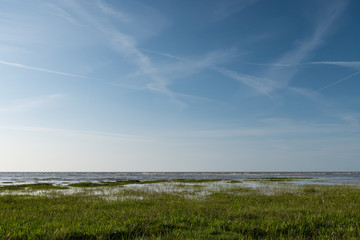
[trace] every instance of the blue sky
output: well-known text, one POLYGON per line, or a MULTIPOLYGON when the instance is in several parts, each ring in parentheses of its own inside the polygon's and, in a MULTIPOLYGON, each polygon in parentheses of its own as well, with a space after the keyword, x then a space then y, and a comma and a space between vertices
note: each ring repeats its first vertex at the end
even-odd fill
POLYGON ((57 0, 53 1, 39 0, 30 1, 0 0, 0 147, 1 171, 339 171, 360 171, 360 57, 359 2, 354 0, 294 1, 237 0, 173 1, 57 0))

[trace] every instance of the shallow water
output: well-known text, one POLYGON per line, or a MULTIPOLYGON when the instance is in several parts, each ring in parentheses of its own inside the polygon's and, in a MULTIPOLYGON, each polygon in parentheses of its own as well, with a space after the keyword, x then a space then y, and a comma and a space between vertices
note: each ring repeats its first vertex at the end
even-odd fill
POLYGON ((26 184, 37 183, 49 183, 66 185, 71 183, 82 182, 118 181, 127 180, 138 180, 142 181, 159 180, 186 179, 210 179, 233 180, 237 180, 241 181, 246 180, 255 180, 265 178, 299 178, 292 181, 302 184, 312 183, 317 184, 345 184, 360 185, 360 172, 0 172, 0 185, 26 184))

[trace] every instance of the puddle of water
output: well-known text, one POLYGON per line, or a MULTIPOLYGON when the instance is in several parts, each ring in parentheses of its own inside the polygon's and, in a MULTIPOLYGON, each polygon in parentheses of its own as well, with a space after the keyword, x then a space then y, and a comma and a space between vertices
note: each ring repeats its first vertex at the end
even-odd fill
MULTIPOLYGON (((326 184, 322 182, 306 181, 283 181, 279 182, 259 181, 251 181, 233 182, 226 180, 221 181, 211 182, 191 183, 167 182, 139 184, 131 184, 120 186, 88 188, 70 187, 66 189, 32 190, 28 189, 22 190, 8 190, 0 191, 0 196, 7 195, 25 195, 51 197, 55 197, 61 195, 84 194, 104 197, 102 198, 113 201, 138 200, 144 200, 148 195, 155 194, 160 194, 164 193, 179 194, 188 198, 201 198, 216 192, 223 192, 229 190, 230 194, 232 189, 237 188, 245 188, 258 191, 259 193, 269 195, 277 194, 287 192, 296 192, 299 187, 309 184, 321 185, 326 184)), ((242 192, 240 191, 235 194, 250 194, 246 191, 242 192)))

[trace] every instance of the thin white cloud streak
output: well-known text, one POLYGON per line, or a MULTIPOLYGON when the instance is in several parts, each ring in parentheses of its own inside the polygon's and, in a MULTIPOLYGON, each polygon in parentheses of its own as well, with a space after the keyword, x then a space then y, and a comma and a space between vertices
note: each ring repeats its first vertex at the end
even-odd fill
POLYGON ((122 21, 126 22, 130 22, 131 21, 131 17, 130 19, 129 15, 119 11, 120 10, 115 10, 107 5, 106 3, 101 0, 96 0, 96 3, 99 8, 106 14, 110 15, 122 21))
POLYGON ((274 81, 269 79, 256 77, 251 75, 241 73, 226 69, 225 68, 213 67, 212 69, 221 74, 232 79, 234 79, 252 88, 265 95, 270 97, 271 92, 275 89, 280 87, 282 86, 278 83, 274 81))
POLYGON ((212 20, 219 21, 224 19, 246 8, 247 7, 252 5, 259 1, 260 0, 228 0, 226 1, 220 1, 216 7, 214 12, 213 13, 212 20))
POLYGON ((71 23, 79 26, 83 27, 85 26, 72 17, 70 13, 59 7, 53 4, 46 2, 44 2, 44 6, 45 5, 50 8, 51 8, 52 12, 59 17, 71 23))
POLYGON ((35 67, 18 63, 10 62, 2 60, 0 60, 0 64, 9 66, 19 68, 35 71, 45 72, 55 74, 71 77, 82 78, 90 79, 86 76, 69 73, 57 71, 52 70, 44 68, 35 67))
POLYGON ((263 66, 276 67, 283 68, 296 67, 304 65, 332 65, 351 68, 358 69, 360 69, 360 61, 318 61, 316 62, 294 63, 292 64, 290 63, 286 64, 282 63, 257 63, 247 62, 241 63, 247 65, 263 66))
POLYGON ((325 124, 309 123, 294 121, 287 119, 266 119, 261 123, 262 127, 231 127, 206 130, 183 131, 180 133, 176 133, 180 136, 192 138, 206 138, 210 139, 225 138, 242 138, 249 141, 265 139, 280 139, 289 137, 293 139, 298 137, 307 138, 325 138, 330 135, 334 135, 347 137, 351 137, 355 133, 359 131, 359 126, 356 124, 348 124, 350 120, 353 122, 358 120, 354 115, 350 115, 342 114, 345 123, 341 124, 325 124), (255 139, 248 139, 252 137, 255 139))
POLYGON ((301 64, 290 64, 274 63, 253 63, 249 62, 251 63, 243 62, 245 63, 241 63, 244 64, 248 65, 261 66, 276 67, 283 68, 294 67, 299 65, 301 64))
POLYGON ((360 69, 360 61, 319 61, 317 62, 309 62, 309 64, 322 65, 332 65, 346 67, 357 69, 360 69))
POLYGON ((40 127, 18 126, 0 126, 0 130, 27 132, 32 132, 48 134, 67 135, 87 136, 90 137, 97 137, 114 138, 120 140, 127 141, 148 142, 152 142, 153 140, 149 138, 145 137, 127 134, 113 133, 98 131, 91 131, 71 130, 67 129, 51 128, 40 127))
POLYGON ((245 65, 264 66, 282 68, 286 68, 297 67, 305 65, 332 65, 336 66, 345 67, 356 69, 360 69, 360 61, 319 61, 315 62, 311 62, 297 63, 290 64, 292 63, 287 64, 279 63, 258 63, 248 62, 240 63, 245 65))
POLYGON ((298 94, 305 96, 311 99, 317 100, 318 102, 320 95, 317 91, 315 91, 308 89, 296 87, 288 87, 287 89, 298 94))
MULTIPOLYGON (((271 64, 275 66, 288 65, 293 65, 295 66, 301 63, 302 61, 310 56, 314 50, 320 46, 328 35, 336 21, 345 10, 349 2, 344 0, 345 1, 338 1, 326 2, 320 12, 318 18, 318 20, 315 25, 314 30, 310 37, 304 40, 295 48, 291 50, 286 53, 276 61, 271 64)), ((294 68, 286 72, 279 72, 277 68, 270 68, 265 75, 265 78, 273 79, 277 79, 277 81, 283 81, 282 85, 286 86, 288 83, 298 71, 298 68, 294 68)))
POLYGON ((23 100, 18 100, 17 103, 4 107, 0 107, 0 114, 3 113, 11 113, 22 112, 26 112, 33 109, 38 108, 54 100, 59 99, 64 97, 64 95, 60 94, 52 94, 50 95, 37 97, 35 98, 23 100))
POLYGON ((347 76, 332 83, 318 90, 317 91, 317 92, 321 92, 327 89, 339 84, 340 83, 349 79, 359 74, 360 74, 360 71, 359 71, 357 72, 356 72, 347 76))
MULTIPOLYGON (((205 97, 194 95, 182 93, 174 92, 175 91, 171 92, 177 97, 182 99, 186 99, 192 101, 199 101, 212 103, 225 104, 225 103, 220 101, 205 97)), ((136 86, 120 84, 116 83, 109 83, 112 85, 123 88, 129 89, 133 89, 139 91, 144 91, 148 89, 148 88, 136 86)), ((154 91, 156 91, 155 89, 154 91)))
POLYGON ((142 50, 142 51, 158 55, 170 58, 177 60, 187 62, 185 61, 189 61, 187 59, 172 55, 172 54, 165 53, 151 50, 142 48, 139 49, 142 50))
MULTIPOLYGON (((180 62, 186 63, 185 68, 192 69, 199 69, 210 68, 214 66, 220 65, 224 63, 234 59, 238 57, 238 53, 236 49, 230 49, 226 51, 222 50, 211 51, 202 56, 195 57, 189 58, 181 57, 177 56, 167 53, 145 49, 141 48, 140 50, 144 52, 146 52, 157 55, 176 60, 180 62)), ((181 69, 181 71, 185 70, 187 69, 181 69)))

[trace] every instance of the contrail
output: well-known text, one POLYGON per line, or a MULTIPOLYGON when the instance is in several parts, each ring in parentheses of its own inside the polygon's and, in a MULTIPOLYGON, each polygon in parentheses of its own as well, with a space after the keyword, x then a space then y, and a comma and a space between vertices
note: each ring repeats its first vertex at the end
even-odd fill
POLYGON ((32 70, 37 71, 45 72, 62 75, 71 77, 84 78, 90 78, 86 76, 69 73, 57 71, 52 70, 43 68, 36 67, 30 66, 25 65, 17 63, 9 62, 2 60, 0 60, 0 64, 1 64, 5 65, 19 68, 32 70))
POLYGON ((334 86, 354 76, 359 74, 360 72, 359 70, 358 72, 356 72, 348 76, 334 82, 318 90, 317 92, 320 92, 324 90, 334 86))

